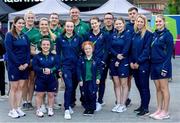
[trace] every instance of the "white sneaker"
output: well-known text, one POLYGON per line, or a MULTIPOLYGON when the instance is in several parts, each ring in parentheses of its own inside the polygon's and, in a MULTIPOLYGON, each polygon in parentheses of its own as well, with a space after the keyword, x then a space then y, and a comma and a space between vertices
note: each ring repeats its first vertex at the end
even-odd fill
POLYGON ((100 106, 105 106, 106 103, 104 102, 100 104, 102 105, 100 106))
POLYGON ((120 104, 116 104, 112 109, 111 111, 113 112, 117 112, 118 107, 119 109, 120 104))
POLYGON ((13 118, 19 118, 20 117, 16 110, 14 109, 13 109, 9 111, 8 116, 12 117, 13 118))
POLYGON ((44 104, 40 106, 42 107, 40 109, 43 113, 47 113, 47 110, 44 104))
POLYGON ((26 113, 24 113, 21 109, 21 107, 18 107, 16 110, 16 111, 20 117, 22 117, 26 115, 26 113))
POLYGON ((94 111, 100 111, 102 108, 101 104, 98 102, 96 104, 96 110, 94 111))
POLYGON ((48 108, 48 116, 53 116, 54 115, 53 108, 48 108))
POLYGON ((121 113, 127 110, 126 106, 124 105, 120 105, 117 110, 118 113, 121 113))
POLYGON ((69 110, 70 114, 73 114, 74 113, 73 109, 69 106, 69 110))
POLYGON ((1 99, 8 99, 10 97, 7 95, 2 95, 4 96, 0 96, 1 99))
POLYGON ((1 98, 0 97, 0 101, 5 101, 5 99, 1 98))
POLYGON ((71 118, 70 111, 69 110, 65 110, 64 118, 67 120, 70 120, 71 118))
POLYGON ((44 113, 40 110, 42 109, 37 109, 36 111, 36 115, 39 117, 44 117, 44 113))

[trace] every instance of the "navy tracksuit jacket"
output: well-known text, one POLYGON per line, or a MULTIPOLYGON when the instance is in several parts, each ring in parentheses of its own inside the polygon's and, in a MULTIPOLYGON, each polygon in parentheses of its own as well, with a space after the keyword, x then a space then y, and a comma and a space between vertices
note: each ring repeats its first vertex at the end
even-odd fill
POLYGON ((86 39, 87 40, 88 40, 94 43, 95 47, 94 52, 94 56, 100 59, 103 67, 101 71, 101 77, 100 81, 101 81, 99 85, 98 101, 99 103, 103 103, 103 99, 105 88, 105 82, 107 75, 107 70, 106 65, 109 53, 108 48, 109 50, 108 46, 109 48, 108 44, 110 37, 108 37, 108 33, 105 33, 105 32, 101 30, 99 33, 100 34, 94 35, 92 30, 87 34, 86 39))
POLYGON ((77 63, 79 58, 82 54, 81 50, 82 38, 77 35, 74 32, 74 34, 71 38, 67 38, 64 33, 63 34, 59 36, 56 40, 56 52, 60 60, 61 66, 61 70, 63 74, 63 77, 65 84, 66 89, 65 90, 64 98, 65 104, 64 102, 65 110, 70 108, 68 107, 72 105, 71 104, 75 102, 76 99, 75 98, 76 91, 75 91, 77 87, 78 83, 77 78, 77 70, 76 72, 77 67, 77 63))
POLYGON ((134 23, 132 23, 129 21, 127 21, 126 24, 126 30, 129 30, 131 34, 134 33, 134 23))
MULTIPOLYGON (((118 76, 123 77, 128 77, 129 75, 129 52, 131 44, 131 34, 129 30, 125 30, 121 33, 115 32, 112 37, 112 41, 110 46, 111 60, 111 72, 113 71, 112 69, 115 69, 115 63, 116 61, 120 62, 119 67, 121 67, 120 70, 121 71, 127 71, 128 73, 121 75, 118 76), (122 54, 124 58, 124 59, 121 60, 117 59, 117 55, 120 54, 122 54)), ((112 73, 115 74, 117 73, 112 73)), ((123 72, 119 72, 121 73, 123 72)))
POLYGON ((141 34, 140 32, 134 33, 132 40, 131 57, 131 62, 133 63, 137 63, 139 64, 139 68, 137 70, 133 70, 133 74, 135 81, 137 87, 139 91, 141 99, 141 103, 140 107, 145 110, 148 110, 148 107, 150 99, 149 81, 150 63, 150 54, 149 56, 150 49, 150 45, 152 38, 152 33, 147 30, 146 31, 143 37, 141 39, 141 34))
POLYGON ((27 79, 28 75, 28 73, 27 69, 23 71, 21 71, 17 68, 21 65, 26 64, 24 63, 30 64, 30 42, 27 36, 28 35, 23 34, 23 33, 17 37, 14 37, 12 33, 10 32, 8 32, 5 37, 5 45, 7 57, 8 69, 8 76, 10 81, 16 81, 20 79, 27 79))
POLYGON ((154 33, 153 38, 151 45, 151 50, 150 54, 151 60, 151 78, 153 79, 157 79, 168 78, 172 77, 172 67, 171 60, 173 49, 173 37, 169 30, 165 28, 164 30, 160 31, 156 30, 154 33), (167 73, 167 75, 163 77, 162 75, 161 77, 161 72, 163 72, 167 73), (156 67, 156 71, 155 69, 156 67))
POLYGON ((78 81, 83 81, 83 86, 81 87, 81 91, 83 99, 82 104, 85 109, 90 110, 95 110, 96 108, 96 94, 98 87, 96 83, 97 78, 97 74, 100 74, 100 60, 97 60, 99 59, 93 57, 92 59, 92 61, 93 59, 91 68, 92 76, 92 80, 90 80, 86 81, 86 62, 85 57, 83 57, 79 59, 77 67, 78 81))
POLYGON ((32 65, 33 67, 34 72, 35 70, 36 76, 35 85, 38 85, 36 86, 40 85, 40 87, 37 87, 35 86, 35 90, 39 91, 43 90, 41 91, 48 92, 55 92, 57 89, 57 79, 56 75, 60 67, 59 62, 57 56, 51 53, 50 53, 47 55, 45 55, 41 52, 39 53, 33 57, 32 65), (43 71, 44 68, 49 68, 51 71, 52 72, 48 75, 44 74, 43 71), (43 87, 45 88, 40 88, 43 87))

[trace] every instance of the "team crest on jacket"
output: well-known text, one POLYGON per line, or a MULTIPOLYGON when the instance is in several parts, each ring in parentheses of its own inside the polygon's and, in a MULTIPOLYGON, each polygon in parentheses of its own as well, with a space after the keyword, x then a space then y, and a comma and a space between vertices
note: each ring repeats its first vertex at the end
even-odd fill
POLYGON ((102 33, 99 37, 101 40, 103 37, 102 33))
POLYGON ((25 40, 25 38, 26 37, 22 36, 22 39, 25 40))
POLYGON ((44 58, 40 58, 41 62, 43 59, 44 58))
POLYGON ((74 42, 78 41, 76 40, 78 39, 74 38, 74 42))
POLYGON ((93 63, 94 67, 96 63, 94 60, 93 63))
POLYGON ((54 61, 54 57, 52 55, 51 60, 52 61, 54 61))
POLYGON ((114 34, 113 39, 116 39, 117 36, 115 35, 114 34))
POLYGON ((67 74, 64 74, 64 77, 67 78, 67 74))
POLYGON ((120 38, 123 38, 124 36, 125 35, 121 35, 120 38))
POLYGON ((65 42, 65 40, 62 40, 62 42, 65 42))
POLYGON ((164 37, 165 36, 160 36, 159 40, 162 40, 164 37))

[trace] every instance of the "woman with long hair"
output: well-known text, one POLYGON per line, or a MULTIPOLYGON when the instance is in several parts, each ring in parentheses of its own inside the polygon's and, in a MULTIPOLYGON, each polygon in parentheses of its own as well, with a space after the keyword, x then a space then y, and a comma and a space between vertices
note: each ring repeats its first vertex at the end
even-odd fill
POLYGON ((168 79, 172 77, 172 65, 171 60, 173 49, 173 39, 172 35, 165 25, 165 17, 162 15, 157 15, 156 18, 156 29, 154 33, 153 38, 151 45, 151 52, 150 56, 151 60, 151 79, 154 80, 155 86, 156 86, 157 106, 157 110, 149 116, 155 119, 161 119, 159 120, 170 118, 169 113, 170 91, 169 93, 168 79))
POLYGON ((136 109, 133 111, 137 112, 138 117, 139 116, 148 115, 149 113, 150 92, 149 87, 149 83, 150 65, 149 53, 150 51, 150 43, 152 38, 152 34, 147 28, 147 20, 145 16, 143 15, 138 15, 135 21, 134 30, 135 32, 132 38, 132 41, 131 56, 130 66, 133 71, 133 74, 135 81, 136 86, 139 92, 141 101, 140 102, 140 106, 136 109))
POLYGON ((7 67, 8 72, 8 76, 10 83, 10 87, 9 100, 11 108, 11 109, 7 115, 13 118, 16 118, 27 115, 21 110, 20 104, 21 106, 23 88, 25 83, 28 78, 28 70, 27 68, 30 63, 30 43, 27 36, 21 32, 23 28, 24 24, 24 19, 21 17, 18 16, 14 18, 14 19, 11 31, 6 34, 5 41, 5 45, 7 53, 8 60, 7 63, 8 69, 7 67))
POLYGON ((94 46, 94 53, 93 51, 94 56, 100 59, 103 67, 102 66, 101 72, 101 76, 98 92, 96 107, 96 111, 100 111, 102 109, 102 105, 106 103, 103 102, 103 98, 105 89, 105 85, 106 75, 104 69, 105 67, 108 54, 107 38, 108 38, 104 31, 103 32, 100 28, 101 23, 99 18, 95 16, 90 18, 90 23, 92 30, 91 29, 89 33, 87 33, 86 41, 87 40, 93 42, 94 46))
POLYGON ((81 54, 81 48, 82 38, 79 37, 74 31, 74 23, 71 21, 66 21, 65 24, 64 28, 64 32, 56 39, 56 52, 60 60, 62 76, 65 84, 64 103, 65 111, 64 118, 67 119, 71 119, 71 115, 73 112, 71 105, 72 105, 73 101, 73 89, 77 84, 78 82, 77 77, 77 73, 76 69, 78 60, 81 54))
MULTIPOLYGON (((31 61, 33 57, 36 53, 36 49, 39 42, 38 36, 39 32, 39 31, 35 26, 34 24, 35 20, 35 14, 31 11, 27 11, 29 12, 25 13, 24 17, 25 21, 25 25, 22 31, 24 33, 28 36, 29 39, 31 44, 30 48, 31 54, 31 61)), ((34 89, 34 82, 35 76, 34 72, 32 68, 32 64, 30 63, 29 69, 30 75, 29 73, 29 78, 25 85, 23 89, 23 102, 22 109, 25 110, 32 110, 34 108, 32 104, 32 101, 34 89)))
POLYGON ((127 99, 128 95, 128 91, 127 78, 129 75, 129 50, 131 42, 131 36, 130 31, 126 30, 125 27, 125 21, 124 19, 120 17, 121 18, 116 19, 114 24, 115 28, 117 31, 113 34, 111 44, 110 51, 111 55, 110 70, 110 75, 112 76, 114 84, 114 88, 116 99, 116 103, 115 107, 113 107, 112 111, 115 112, 123 112, 127 110, 126 107, 125 103, 127 99))

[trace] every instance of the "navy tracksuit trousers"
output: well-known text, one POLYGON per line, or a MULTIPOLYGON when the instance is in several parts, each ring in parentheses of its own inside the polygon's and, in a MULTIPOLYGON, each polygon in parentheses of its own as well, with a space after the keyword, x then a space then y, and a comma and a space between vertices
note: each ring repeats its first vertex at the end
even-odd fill
POLYGON ((140 94, 141 102, 141 103, 140 107, 146 110, 148 110, 150 100, 150 96, 149 83, 149 71, 147 70, 143 70, 137 69, 139 70, 133 70, 133 74, 135 81, 135 83, 137 87, 140 94))
POLYGON ((85 109, 90 110, 95 110, 96 108, 96 91, 94 89, 94 85, 92 84, 95 84, 91 81, 85 81, 84 83, 83 81, 83 86, 81 88, 82 93, 83 97, 83 105, 85 109))
POLYGON ((75 92, 73 92, 74 88, 74 84, 76 84, 77 79, 77 75, 74 69, 66 69, 64 66, 63 71, 63 77, 65 85, 64 101, 64 103, 65 111, 67 108, 68 110, 70 105, 71 106, 73 100, 72 97, 74 97, 75 92))

